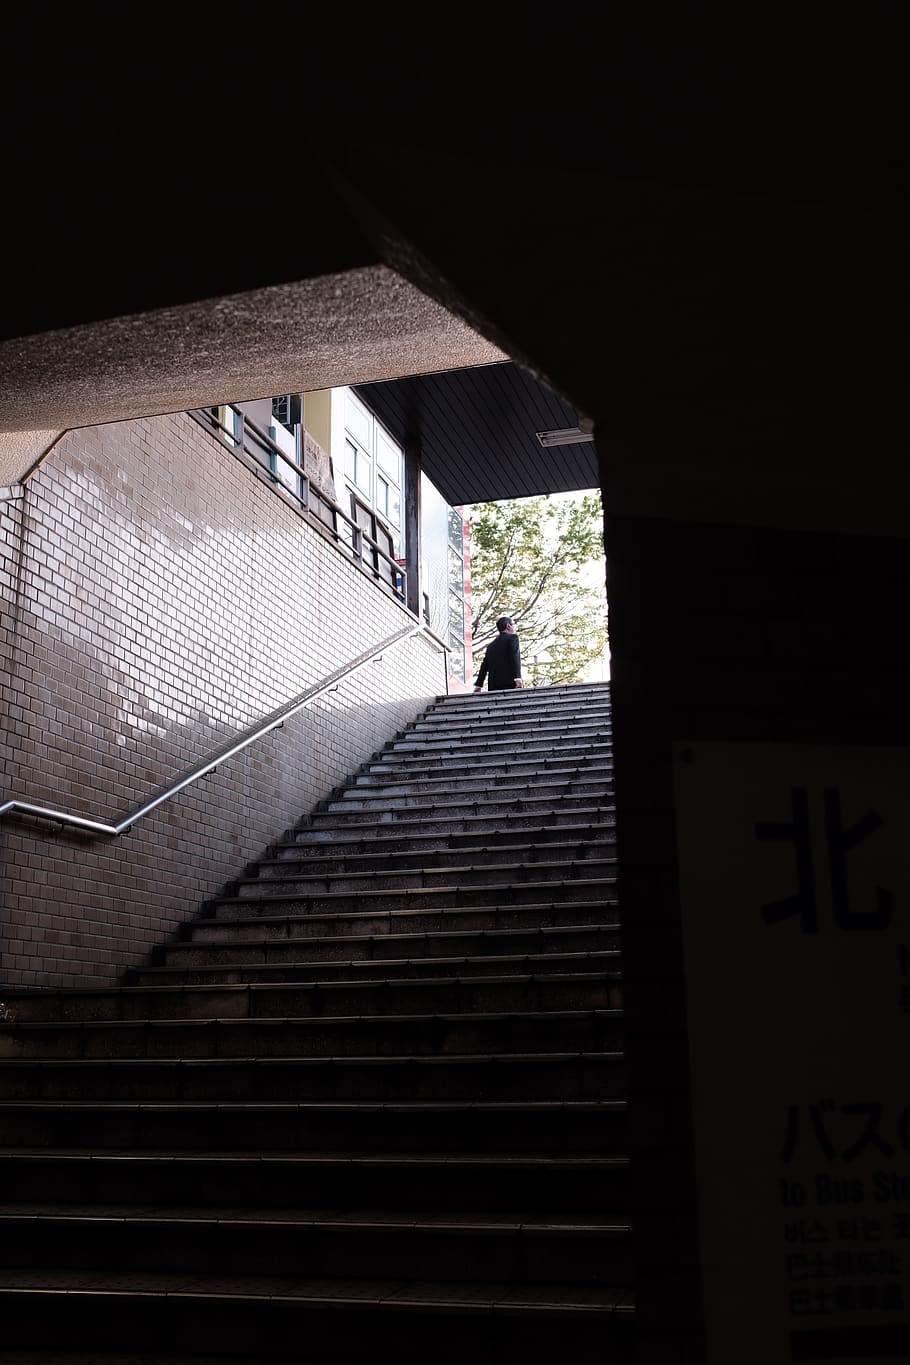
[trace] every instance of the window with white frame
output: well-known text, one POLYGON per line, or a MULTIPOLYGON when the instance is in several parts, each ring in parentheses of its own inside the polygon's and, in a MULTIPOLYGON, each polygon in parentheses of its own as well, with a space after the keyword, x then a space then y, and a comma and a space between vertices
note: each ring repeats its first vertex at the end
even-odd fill
POLYGON ((291 423, 289 413, 282 400, 272 399, 272 421, 269 427, 268 434, 278 449, 269 449, 269 461, 270 467, 282 484, 290 490, 298 499, 301 495, 301 479, 297 468, 300 462, 300 425, 291 423), (280 451, 287 455, 287 460, 281 458, 280 451))
POLYGON ((386 525, 391 536, 396 557, 401 555, 403 452, 378 420, 350 389, 344 392, 344 429, 340 471, 347 493, 354 496, 359 504, 368 508, 386 525))

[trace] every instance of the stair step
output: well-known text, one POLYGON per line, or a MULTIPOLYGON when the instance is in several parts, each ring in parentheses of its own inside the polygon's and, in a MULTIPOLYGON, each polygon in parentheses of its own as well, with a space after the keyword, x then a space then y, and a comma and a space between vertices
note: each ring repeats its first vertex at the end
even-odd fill
POLYGON ((156 1271, 362 1278, 381 1266, 389 1277, 408 1281, 422 1278, 431 1262, 437 1275, 459 1279, 469 1264, 473 1282, 547 1283, 558 1277, 583 1284, 620 1283, 629 1280, 629 1225, 621 1219, 575 1215, 523 1216, 478 1212, 403 1213, 395 1210, 322 1210, 228 1207, 213 1212, 196 1206, 161 1210, 133 1205, 103 1205, 82 1209, 71 1205, 14 1203, 0 1206, 0 1268, 75 1267, 84 1272, 117 1266, 117 1274, 156 1271))
POLYGON ((349 787, 340 796, 325 802, 324 813, 335 814, 340 812, 367 811, 374 807, 387 811, 423 809, 451 814, 461 810, 465 813, 476 812, 477 807, 504 809, 530 802, 540 803, 558 798, 563 808, 572 808, 571 804, 593 799, 606 798, 612 795, 612 781, 596 775, 586 778, 573 778, 549 782, 521 782, 492 785, 480 783, 460 791, 456 785, 437 784, 438 791, 420 790, 420 784, 403 785, 395 790, 374 789, 369 787, 349 787))
POLYGON ((134 1153, 0 1151, 0 1187, 22 1200, 43 1199, 67 1204, 137 1202, 164 1208, 192 1201, 205 1208, 248 1205, 281 1209, 303 1207, 331 1209, 388 1207, 421 1213, 431 1206, 459 1212, 473 1201, 487 1212, 585 1214, 624 1212, 629 1207, 628 1159, 622 1156, 506 1155, 379 1154, 366 1156, 351 1152, 225 1154, 218 1151, 188 1154, 180 1150, 134 1153))
POLYGON ((491 882, 485 883, 445 884, 433 887, 328 892, 284 891, 277 882, 274 891, 267 880, 244 886, 240 895, 216 897, 211 903, 220 918, 233 919, 258 913, 273 914, 279 909, 287 913, 310 915, 352 912, 423 910, 440 911, 450 908, 468 909, 501 906, 517 907, 540 904, 545 897, 571 911, 576 902, 600 896, 604 905, 616 899, 617 877, 579 877, 565 879, 491 882))
POLYGON ((559 1153, 623 1154, 627 1144, 626 1103, 621 1099, 577 1101, 357 1102, 260 1102, 156 1103, 133 1101, 0 1101, 0 1145, 81 1148, 95 1151, 160 1149, 292 1152, 337 1149, 365 1152, 528 1153, 549 1150, 559 1153))
POLYGON ((29 1071, 24 1062, 51 1058, 119 1061, 136 1058, 198 1058, 317 1057, 471 1054, 584 1051, 617 1046, 622 1026, 622 1009, 605 1004, 557 1009, 527 1008, 523 1011, 359 1015, 317 1014, 293 1018, 244 1012, 255 1008, 255 992, 271 993, 272 987, 188 988, 184 1015, 154 1017, 143 1000, 132 1002, 132 1009, 150 1011, 145 1017, 21 1023, 5 1029, 0 1066, 24 1076, 29 1071), (206 997, 216 997, 232 1011, 220 1017, 193 1017, 192 1009, 203 1010, 206 997))
POLYGON ((250 914, 247 901, 236 902, 236 914, 189 921, 183 928, 196 943, 225 942, 237 938, 283 940, 317 938, 324 934, 371 934, 465 930, 474 931, 542 928, 559 925, 562 919, 566 924, 600 926, 609 922, 616 907, 601 900, 563 904, 558 898, 530 904, 499 906, 459 906, 431 909, 420 908, 391 910, 376 909, 363 912, 250 914))
MULTIPOLYGON (((516 818, 531 816, 536 821, 541 818, 540 811, 554 801, 553 793, 545 795, 509 794, 479 796, 475 799, 422 801, 414 797, 405 797, 380 809, 375 800, 356 803, 341 799, 329 801, 325 809, 314 811, 310 818, 310 827, 368 824, 377 819, 386 822, 410 820, 420 822, 425 828, 440 820, 484 816, 501 826, 505 823, 516 829, 516 818)), ((564 820, 583 811, 595 813, 598 809, 597 801, 612 805, 612 793, 602 785, 559 796, 560 810, 555 818, 564 820)))
POLYGON ((186 986, 214 984, 239 985, 261 982, 285 983, 370 980, 386 984, 416 979, 483 978, 494 976, 517 976, 532 977, 558 975, 577 970, 585 973, 599 968, 618 969, 621 955, 617 948, 570 953, 504 954, 472 957, 378 958, 263 963, 223 962, 216 961, 193 967, 181 962, 155 968, 132 969, 127 984, 139 986, 164 986, 178 981, 186 986))
POLYGON ((327 850, 324 846, 306 847, 290 842, 273 845, 258 865, 264 874, 276 870, 279 875, 289 875, 297 869, 306 874, 322 874, 419 870, 459 866, 499 868, 505 865, 519 865, 525 868, 555 862, 561 865, 602 860, 616 862, 616 843, 614 838, 602 838, 583 841, 551 841, 542 845, 529 842, 514 842, 514 835, 513 842, 410 850, 369 850, 362 852, 345 851, 340 848, 327 850))
POLYGON ((405 733, 412 733, 420 729, 444 732, 448 729, 484 727, 500 733, 509 734, 515 729, 532 721, 559 728, 566 734, 570 734, 576 727, 593 721, 607 724, 611 723, 611 707, 601 699, 581 701, 569 699, 553 705, 498 705, 493 712, 488 708, 463 706, 459 707, 443 706, 430 709, 405 728, 405 733))
POLYGON ((490 752, 515 752, 516 746, 528 740, 538 743, 546 741, 553 747, 565 741, 575 744, 584 739, 603 741, 612 738, 612 726, 603 720, 590 719, 573 725, 569 728, 565 725, 551 725, 538 719, 519 726, 509 726, 507 730, 500 724, 479 725, 438 729, 434 727, 413 728, 389 744, 387 752, 406 752, 418 749, 431 753, 438 751, 458 752, 468 748, 484 749, 490 752))
POLYGON ((434 792, 438 790, 471 791, 525 789, 529 787, 548 789, 554 785, 581 778, 610 781, 613 774, 612 760, 602 757, 581 756, 572 762, 545 765, 527 760, 502 761, 471 764, 467 772, 449 765, 441 765, 436 769, 419 769, 414 765, 404 770, 387 765, 375 764, 353 776, 347 789, 353 792, 380 789, 394 795, 403 790, 434 792))
POLYGON ((166 967, 234 965, 289 967, 349 962, 366 963, 390 958, 426 961, 463 954, 467 956, 514 955, 519 962, 562 950, 569 953, 619 951, 619 930, 617 924, 581 925, 568 924, 556 927, 442 931, 434 933, 326 934, 308 939, 304 950, 298 941, 244 940, 238 936, 226 944, 202 944, 192 939, 167 945, 163 953, 166 967))
POLYGON ((501 813, 460 816, 436 816, 431 819, 398 811, 393 825, 378 816, 382 813, 367 813, 356 826, 349 822, 334 824, 324 812, 315 812, 298 829, 288 832, 288 837, 302 846, 316 847, 324 843, 344 842, 345 846, 359 842, 370 843, 377 839, 387 846, 391 840, 409 845, 414 838, 444 838, 449 841, 475 841, 479 836, 489 840, 512 840, 519 834, 537 837, 541 820, 546 820, 549 837, 558 837, 563 829, 577 831, 582 828, 598 834, 615 828, 615 806, 610 802, 602 807, 591 806, 570 811, 559 810, 510 812, 505 820, 501 813))
POLYGON ((535 687, 529 686, 514 691, 488 692, 476 693, 471 691, 439 695, 430 705, 444 707, 495 705, 513 699, 517 702, 526 701, 531 702, 541 698, 580 697, 599 694, 609 697, 611 685, 609 681, 591 680, 575 683, 540 684, 535 687))
POLYGON ((7 1272, 0 1293, 4 1327, 15 1290, 32 1291, 32 1307, 37 1309, 44 1294, 56 1290, 72 1296, 102 1292, 109 1298, 133 1296, 163 1300, 155 1307, 161 1312, 168 1300, 201 1295, 223 1299, 226 1307, 242 1299, 271 1298, 274 1294, 292 1300, 336 1303, 343 1296, 346 1313, 358 1307, 395 1309, 411 1305, 473 1307, 481 1309, 531 1307, 542 1313, 574 1310, 598 1317, 619 1307, 631 1307, 631 1294, 595 1286, 585 1288, 551 1283, 529 1297, 507 1284, 465 1283, 458 1294, 451 1294, 460 1284, 429 1285, 424 1281, 396 1286, 392 1281, 358 1278, 344 1285, 341 1295, 337 1283, 329 1277, 280 1281, 273 1286, 267 1273, 255 1276, 230 1275, 223 1281, 216 1273, 187 1283, 187 1272, 161 1270, 144 1273, 107 1271, 115 1283, 105 1282, 105 1272, 89 1269, 84 1273, 63 1266, 7 1272))
POLYGON ((533 862, 470 863, 460 857, 440 867, 422 866, 394 870, 372 869, 327 872, 317 869, 288 867, 287 860, 262 860, 258 865, 258 875, 237 878, 230 884, 238 894, 256 894, 273 886, 285 893, 293 891, 332 893, 375 890, 428 889, 444 886, 487 886, 501 882, 512 884, 526 882, 563 881, 608 876, 616 871, 617 859, 614 851, 608 854, 575 860, 540 859, 533 862))
MULTIPOLYGON (((195 1350, 192 1355, 153 1352, 131 1350, 127 1352, 102 1350, 36 1349, 21 1348, 6 1352, 0 1345, 0 1365, 261 1365, 263 1358, 260 1352, 253 1356, 196 1354, 195 1350)), ((301 1365, 302 1357, 298 1354, 293 1357, 268 1357, 271 1365, 301 1365)), ((305 1365, 338 1365, 325 1358, 319 1360, 307 1354, 305 1365)))
MULTIPOLYGON (((0 1100, 124 1100, 168 1102, 191 1101, 257 1102, 307 1100, 387 1102, 491 1099, 505 1094, 528 1100, 618 1099, 625 1078, 622 1052, 456 1053, 401 1055, 250 1055, 227 1057, 180 1055, 180 1036, 168 1038, 175 1052, 172 1056, 0 1061, 0 1100)), ((131 1026, 106 1025, 108 1033, 131 1026)))
POLYGON ((613 779, 613 766, 601 760, 554 767, 541 776, 539 769, 529 765, 508 771, 501 770, 461 773, 446 767, 437 772, 422 770, 407 772, 374 773, 364 772, 354 775, 334 799, 349 800, 398 800, 406 796, 416 796, 427 802, 443 795, 465 801, 468 797, 485 796, 498 800, 507 795, 561 793, 597 785, 598 789, 611 788, 613 779))
POLYGON ((162 1271, 119 1274, 110 1270, 46 1269, 6 1272, 0 1298, 6 1348, 33 1347, 38 1319, 43 1345, 71 1350, 85 1347, 116 1350, 140 1340, 144 1351, 228 1353, 262 1362, 289 1356, 300 1365, 318 1365, 324 1351, 332 1361, 362 1359, 366 1348, 375 1365, 453 1365, 468 1358, 521 1359, 529 1365, 547 1365, 564 1354, 576 1365, 602 1365, 606 1348, 612 1365, 632 1362, 634 1309, 628 1289, 604 1286, 481 1284, 475 1282, 305 1279, 285 1276, 199 1275, 162 1271))
POLYGON ((473 978, 443 977, 351 981, 347 980, 189 985, 184 982, 94 990, 70 988, 47 992, 5 992, 18 1018, 0 1025, 0 1056, 14 1057, 29 1029, 47 1032, 90 1024, 194 1021, 217 1025, 220 1021, 269 1020, 287 1024, 350 1018, 380 1020, 449 1018, 550 1016, 581 1010, 616 1008, 608 999, 620 991, 621 972, 614 966, 591 971, 473 978))
MULTIPOLYGON (((470 759, 470 772, 486 773, 490 768, 508 769, 533 765, 536 770, 543 771, 591 761, 612 762, 612 746, 607 740, 596 744, 587 739, 574 743, 565 743, 557 750, 551 745, 541 744, 536 746, 530 741, 522 744, 520 753, 516 755, 514 747, 500 753, 490 753, 486 747, 480 747, 470 759)), ((392 751, 382 751, 364 766, 367 773, 390 774, 425 770, 429 772, 447 771, 451 766, 451 759, 444 755, 427 754, 417 750, 403 754, 392 751)), ((463 748, 459 756, 466 757, 463 748)))
MULTIPOLYGON (((453 827, 440 834, 423 834, 421 823, 415 821, 413 830, 403 826, 394 830, 383 824, 373 824, 363 834, 344 826, 332 833, 325 830, 311 830, 307 825, 288 832, 271 846, 272 852, 279 849, 298 850, 291 856, 311 857, 330 856, 335 844, 339 856, 360 853, 370 855, 435 851, 447 852, 479 847, 489 850, 516 845, 538 848, 545 854, 549 845, 576 841, 587 844, 603 840, 615 841, 615 814, 607 811, 596 824, 540 825, 524 825, 516 829, 498 824, 487 830, 474 828, 474 820, 452 822, 453 827)), ((479 820, 482 825, 490 824, 489 820, 479 820)))
POLYGON ((541 745, 546 744, 546 753, 556 758, 565 750, 577 750, 580 746, 609 744, 612 738, 612 724, 605 718, 592 715, 575 719, 558 719, 531 717, 521 721, 511 721, 506 725, 494 722, 439 724, 418 723, 392 740, 377 753, 383 758, 424 753, 431 757, 443 751, 458 756, 468 750, 474 751, 477 758, 514 758, 522 755, 526 743, 537 745, 536 753, 542 753, 541 745))
POLYGON ((554 686, 529 687, 493 692, 487 691, 479 692, 450 693, 430 702, 426 713, 433 714, 467 711, 484 711, 518 708, 532 710, 542 707, 549 710, 568 703, 578 707, 590 702, 609 703, 609 684, 592 682, 554 686))
POLYGON ((542 683, 534 687, 529 685, 511 692, 494 692, 484 691, 480 693, 470 691, 442 694, 429 704, 431 708, 441 706, 446 707, 495 705, 513 700, 517 702, 531 702, 545 698, 582 697, 586 695, 601 695, 610 697, 610 681, 588 680, 580 682, 549 684, 542 683))
POLYGON ((443 718, 460 714, 474 714, 492 716, 513 711, 553 713, 568 706, 575 710, 590 704, 609 707, 610 697, 608 686, 601 684, 572 684, 559 689, 544 687, 475 692, 451 693, 430 701, 422 715, 443 718))
POLYGON ((408 735, 487 734, 501 738, 504 731, 509 735, 524 734, 529 728, 541 726, 557 731, 563 735, 609 720, 610 708, 604 705, 580 709, 570 705, 553 710, 545 706, 532 711, 523 708, 509 711, 503 708, 501 714, 487 714, 443 711, 417 720, 408 728, 408 735))
POLYGON ((493 762, 483 765, 471 763, 467 772, 449 763, 412 763, 396 765, 373 764, 351 777, 346 789, 359 793, 363 790, 387 789, 393 795, 405 787, 428 793, 449 790, 453 792, 523 790, 528 788, 545 790, 572 780, 597 780, 609 783, 613 778, 613 764, 607 759, 579 756, 572 760, 543 768, 539 761, 518 760, 513 763, 493 762))
POLYGON ((402 767, 450 767, 459 770, 484 764, 533 758, 541 764, 572 762, 589 754, 610 757, 612 750, 612 738, 608 727, 590 727, 578 735, 567 733, 557 741, 551 736, 528 735, 522 738, 519 751, 512 739, 479 738, 474 740, 439 739, 434 741, 403 736, 391 742, 371 757, 369 764, 389 764, 402 767))

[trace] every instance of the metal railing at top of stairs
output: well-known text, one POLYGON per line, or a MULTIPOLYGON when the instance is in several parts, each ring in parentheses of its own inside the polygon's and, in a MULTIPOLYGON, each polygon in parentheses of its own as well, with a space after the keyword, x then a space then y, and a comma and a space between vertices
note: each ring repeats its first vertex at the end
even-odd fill
POLYGON ((372 661, 379 662, 384 652, 423 632, 444 654, 448 648, 424 623, 416 623, 394 634, 325 677, 248 729, 241 739, 218 751, 212 758, 194 766, 178 780, 131 812, 115 825, 13 798, 0 803, 0 819, 13 811, 47 819, 66 827, 72 827, 95 835, 118 836, 127 831, 140 819, 271 731, 280 727, 300 710, 326 692, 334 690, 344 679, 372 661))
MULTIPOLYGON (((189 410, 187 414, 235 456, 240 451, 254 465, 276 493, 280 495, 360 570, 375 581, 380 588, 401 602, 407 602, 407 572, 403 563, 393 556, 391 534, 385 547, 334 499, 312 482, 303 466, 290 452, 286 451, 239 407, 224 404, 232 414, 233 428, 225 425, 211 408, 189 410), (289 485, 281 470, 292 476, 293 485, 289 485)), ((374 514, 369 513, 374 529, 379 533, 381 526, 374 514)))

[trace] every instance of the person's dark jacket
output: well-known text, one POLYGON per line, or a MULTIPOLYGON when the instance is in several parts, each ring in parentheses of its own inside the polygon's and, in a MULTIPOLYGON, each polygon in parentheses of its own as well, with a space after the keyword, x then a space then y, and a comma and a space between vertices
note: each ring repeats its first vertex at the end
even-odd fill
POLYGON ((515 680, 521 676, 521 667, 519 637, 516 633, 501 632, 488 645, 474 684, 478 688, 483 686, 484 681, 488 676, 488 690, 502 690, 515 687, 515 680))

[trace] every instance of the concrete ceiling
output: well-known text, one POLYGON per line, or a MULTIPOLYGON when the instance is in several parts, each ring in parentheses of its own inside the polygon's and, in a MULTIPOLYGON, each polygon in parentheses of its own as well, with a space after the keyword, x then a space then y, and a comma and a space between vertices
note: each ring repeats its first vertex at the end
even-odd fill
POLYGON ((504 353, 388 267, 376 265, 288 284, 60 329, 0 343, 0 372, 5 376, 0 405, 0 485, 19 479, 57 430, 228 402, 503 361, 504 353))
POLYGON ((599 486, 599 468, 593 439, 543 447, 537 433, 577 428, 584 415, 522 368, 512 363, 503 363, 357 386, 357 391, 402 446, 412 445, 419 450, 422 469, 450 505, 526 497, 552 492, 588 490, 599 486))
POLYGON ((613 509, 653 515, 907 532, 909 501, 903 392, 906 357, 904 83, 893 8, 871 0, 859 10, 774 14, 757 3, 718 8, 636 5, 538 27, 465 10, 428 61, 421 24, 362 16, 339 43, 335 19, 261 28, 215 44, 207 16, 182 13, 180 28, 150 25, 140 48, 127 50, 107 22, 61 12, 50 44, 35 13, 10 18, 6 100, 3 411, 7 431, 49 431, 59 418, 85 422, 311 386, 316 373, 356 381, 435 369, 452 339, 478 364, 478 339, 514 359, 596 421, 603 485, 613 509), (424 315, 396 353, 391 338, 415 302, 424 315), (308 59, 290 74, 293 52, 308 59))
POLYGON ((212 300, 204 300, 0 343, 0 369, 6 380, 0 399, 0 430, 29 431, 37 414, 46 427, 72 427, 288 392, 296 392, 502 361, 504 353, 392 270, 378 265, 212 300))

